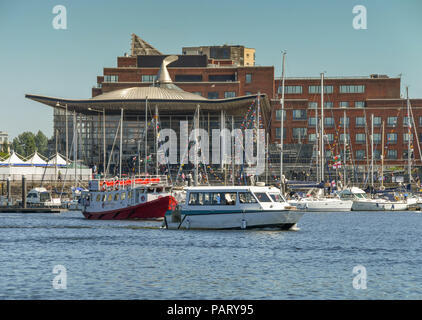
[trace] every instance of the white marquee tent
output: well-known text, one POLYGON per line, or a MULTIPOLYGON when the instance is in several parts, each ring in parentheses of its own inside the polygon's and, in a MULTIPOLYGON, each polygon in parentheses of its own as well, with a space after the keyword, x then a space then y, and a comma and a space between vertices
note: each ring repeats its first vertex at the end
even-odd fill
POLYGON ((14 152, 6 159, 0 161, 0 180, 6 181, 9 177, 13 181, 17 181, 22 179, 22 175, 26 177, 28 181, 51 181, 62 180, 71 181, 75 179, 75 175, 77 180, 88 180, 92 178, 92 169, 79 165, 75 171, 71 161, 66 166, 66 160, 58 153, 56 154, 47 161, 45 160, 36 152, 26 160, 14 152))

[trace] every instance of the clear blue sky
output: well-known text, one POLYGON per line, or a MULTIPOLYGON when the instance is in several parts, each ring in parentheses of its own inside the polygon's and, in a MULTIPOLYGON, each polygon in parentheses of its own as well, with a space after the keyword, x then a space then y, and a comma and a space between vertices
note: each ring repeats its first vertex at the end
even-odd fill
POLYGON ((396 76, 402 73, 402 91, 407 84, 411 98, 422 98, 422 0, 314 0, 263 0, 259 1, 239 0, 222 1, 182 0, 140 1, 128 0, 114 1, 45 0, 41 1, 0 1, 0 85, 1 101, 0 130, 8 132, 12 138, 24 131, 36 131, 40 129, 50 137, 53 131, 53 113, 51 108, 24 98, 25 93, 39 94, 67 98, 89 98, 97 75, 101 75, 103 67, 112 67, 116 65, 116 57, 130 51, 130 35, 134 32, 164 53, 180 53, 183 46, 223 44, 239 44, 256 48, 256 64, 261 65, 274 65, 277 77, 281 72, 281 50, 288 50, 286 76, 319 76, 320 72, 327 71, 326 76, 368 75, 374 73, 396 76), (355 30, 352 25, 353 16, 352 9, 355 5, 364 5, 367 9, 367 30, 355 30), (55 30, 52 26, 54 15, 51 11, 55 5, 64 5, 67 9, 67 30, 55 30))

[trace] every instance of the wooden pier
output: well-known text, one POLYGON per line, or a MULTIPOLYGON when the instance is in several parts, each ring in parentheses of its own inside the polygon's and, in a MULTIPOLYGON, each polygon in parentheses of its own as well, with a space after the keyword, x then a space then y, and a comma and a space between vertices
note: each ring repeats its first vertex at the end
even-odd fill
POLYGON ((44 207, 46 208, 41 207, 25 208, 12 206, 6 207, 8 206, 4 207, 0 207, 0 213, 22 213, 26 214, 27 213, 60 213, 64 211, 69 211, 66 209, 62 208, 44 207))

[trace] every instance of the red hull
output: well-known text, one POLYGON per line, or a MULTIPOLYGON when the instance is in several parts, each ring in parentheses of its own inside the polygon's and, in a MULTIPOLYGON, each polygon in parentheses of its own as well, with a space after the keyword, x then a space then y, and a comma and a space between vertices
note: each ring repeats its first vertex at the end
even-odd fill
POLYGON ((172 210, 177 203, 173 196, 166 196, 161 198, 141 204, 134 206, 113 210, 109 211, 97 212, 89 212, 83 211, 83 215, 88 219, 101 220, 125 220, 148 219, 152 219, 163 218, 167 210, 172 210))

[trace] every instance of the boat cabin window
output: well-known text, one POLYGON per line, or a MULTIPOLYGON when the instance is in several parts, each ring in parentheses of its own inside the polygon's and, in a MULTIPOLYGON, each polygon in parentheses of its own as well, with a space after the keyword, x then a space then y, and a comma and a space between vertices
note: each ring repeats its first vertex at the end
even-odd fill
POLYGON ((126 196, 126 193, 124 192, 122 193, 121 194, 121 200, 125 200, 126 196))
POLYGON ((269 198, 267 194, 262 192, 263 193, 255 193, 255 195, 257 198, 259 202, 271 202, 273 201, 269 198))
POLYGON ((153 188, 148 188, 147 191, 149 193, 154 193, 155 191, 155 189, 153 188))
POLYGON ((128 194, 128 199, 131 199, 132 197, 132 191, 129 191, 128 194))
POLYGON ((271 197, 274 202, 284 202, 286 201, 283 196, 279 193, 274 193, 269 195, 271 196, 271 197))
POLYGON ((101 195, 99 194, 97 194, 96 198, 96 202, 100 202, 101 198, 101 195))
POLYGON ((236 203, 237 193, 227 193, 205 192, 191 192, 189 196, 189 205, 235 205, 236 203))
POLYGON ((119 193, 116 193, 114 197, 114 201, 118 201, 119 199, 119 193))
POLYGON ((242 203, 257 203, 256 199, 253 196, 250 192, 239 192, 239 202, 242 203))
POLYGON ((108 201, 111 202, 113 198, 113 195, 110 193, 108 196, 108 201))
POLYGON ((40 195, 40 202, 43 202, 51 200, 51 198, 50 193, 46 192, 41 192, 40 195))

